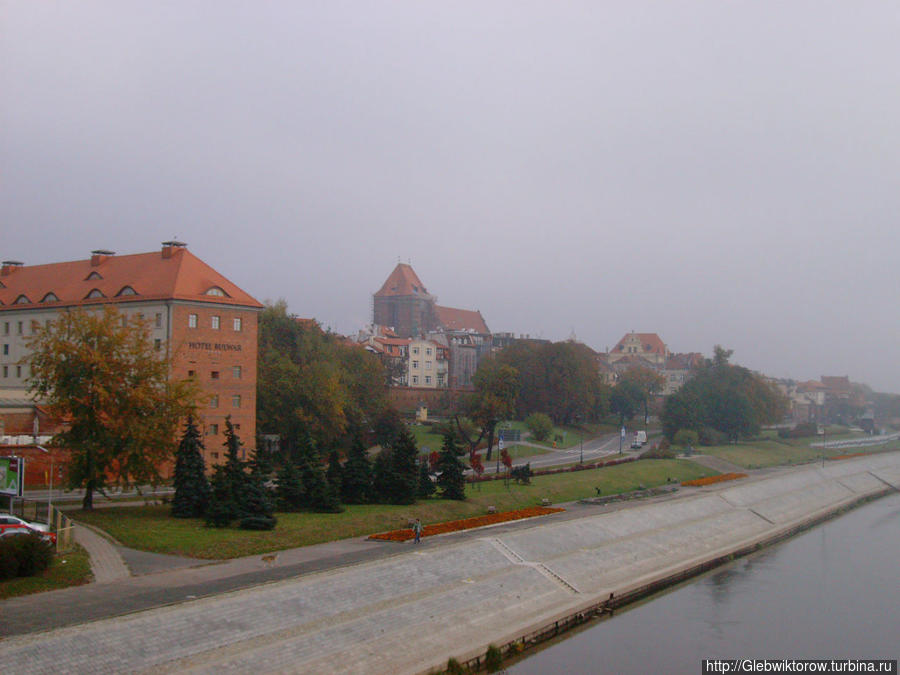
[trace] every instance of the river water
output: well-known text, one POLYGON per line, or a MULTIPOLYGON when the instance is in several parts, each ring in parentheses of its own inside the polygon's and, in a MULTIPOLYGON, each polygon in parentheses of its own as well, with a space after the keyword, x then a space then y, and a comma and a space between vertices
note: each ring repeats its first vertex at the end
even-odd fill
POLYGON ((543 675, 549 673, 599 673, 644 675, 648 673, 701 673, 700 662, 706 658, 809 659, 868 658, 897 659, 900 652, 900 493, 867 504, 779 544, 719 568, 575 633, 506 669, 512 675, 543 675))

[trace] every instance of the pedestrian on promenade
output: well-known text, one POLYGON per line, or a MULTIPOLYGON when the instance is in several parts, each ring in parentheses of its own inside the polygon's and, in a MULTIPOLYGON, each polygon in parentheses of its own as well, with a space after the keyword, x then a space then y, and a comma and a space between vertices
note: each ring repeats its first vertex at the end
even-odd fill
POLYGON ((413 524, 414 540, 416 544, 420 543, 421 533, 423 528, 419 518, 417 518, 413 524))

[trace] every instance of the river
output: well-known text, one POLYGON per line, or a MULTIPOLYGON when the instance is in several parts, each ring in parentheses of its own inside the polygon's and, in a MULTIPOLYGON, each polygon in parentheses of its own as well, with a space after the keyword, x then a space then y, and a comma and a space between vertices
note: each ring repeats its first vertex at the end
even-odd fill
POLYGON ((796 537, 729 564, 658 595, 611 618, 593 624, 507 668, 509 675, 543 675, 549 673, 606 673, 643 675, 647 673, 700 673, 701 660, 709 658, 807 659, 868 658, 897 659, 900 645, 900 493, 867 504, 820 525, 796 537))

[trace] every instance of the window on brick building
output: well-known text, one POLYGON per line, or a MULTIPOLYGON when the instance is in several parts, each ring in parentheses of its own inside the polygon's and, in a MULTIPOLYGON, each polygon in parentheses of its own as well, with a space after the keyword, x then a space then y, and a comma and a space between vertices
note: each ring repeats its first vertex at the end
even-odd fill
POLYGON ((241 406, 241 395, 233 395, 232 398, 232 407, 235 408, 240 408, 241 406))
POLYGON ((233 321, 233 330, 238 332, 242 330, 242 319, 240 318, 234 318, 233 321))
POLYGON ((232 370, 233 378, 236 379, 240 379, 242 374, 242 367, 238 365, 239 366, 233 366, 232 370))
POLYGON ((198 315, 194 313, 190 313, 188 319, 188 328, 197 328, 198 324, 198 315))
POLYGON ((218 380, 220 375, 219 371, 211 371, 211 379, 217 380, 217 378, 218 380))
POLYGON ((155 316, 155 327, 157 328, 161 328, 162 326, 162 313, 156 313, 155 316))
POLYGON ((208 428, 208 435, 218 435, 218 424, 210 424, 208 428))
POLYGON ((427 384, 431 384, 432 379, 431 376, 425 376, 425 383, 427 384))
POLYGON ((213 395, 210 400, 209 404, 210 408, 218 408, 219 404, 219 399, 218 395, 213 395))
POLYGON ((419 361, 417 360, 413 360, 412 363, 412 368, 416 369, 419 368, 419 361))
POLYGON ((217 315, 213 315, 211 318, 211 328, 217 330, 220 328, 220 317, 217 315))
POLYGON ((413 382, 411 383, 415 384, 418 384, 419 380, 419 377, 417 376, 413 376, 412 378, 413 382))

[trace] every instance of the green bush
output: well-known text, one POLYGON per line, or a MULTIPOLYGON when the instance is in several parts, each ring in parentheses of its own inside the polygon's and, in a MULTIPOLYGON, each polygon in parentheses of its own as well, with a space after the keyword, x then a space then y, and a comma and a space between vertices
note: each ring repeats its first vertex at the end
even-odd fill
POLYGON ((503 659, 501 651, 499 648, 492 644, 488 646, 488 647, 485 657, 485 665, 488 673, 494 673, 500 671, 503 666, 503 659))
POLYGON ((530 463, 528 463, 523 466, 516 466, 511 469, 510 475, 513 480, 520 484, 530 484, 533 473, 530 467, 530 463))
POLYGON ((727 434, 711 427, 703 427, 699 434, 699 444, 706 446, 714 446, 727 444, 729 441, 727 434))
POLYGON ((676 457, 675 453, 668 447, 664 448, 660 445, 658 446, 655 444, 639 455, 641 459, 672 459, 676 457))
POLYGON ((791 429, 778 429, 778 437, 785 439, 792 439, 817 436, 818 432, 818 428, 817 424, 813 422, 799 424, 791 429))
POLYGON ((454 658, 450 657, 447 664, 446 673, 449 675, 464 675, 465 671, 459 662, 454 658))
POLYGON ((10 578, 28 576, 33 576, 49 567, 53 558, 53 546, 40 535, 32 533, 30 534, 8 536, 0 539, 0 578, 10 578))
POLYGON ((673 441, 674 445, 684 448, 692 447, 698 444, 699 440, 699 436, 696 431, 689 429, 680 429, 675 435, 673 441))
POLYGON ((525 419, 525 424, 531 433, 534 439, 541 441, 545 441, 549 436, 553 429, 553 423, 550 417, 544 413, 533 413, 525 419))

